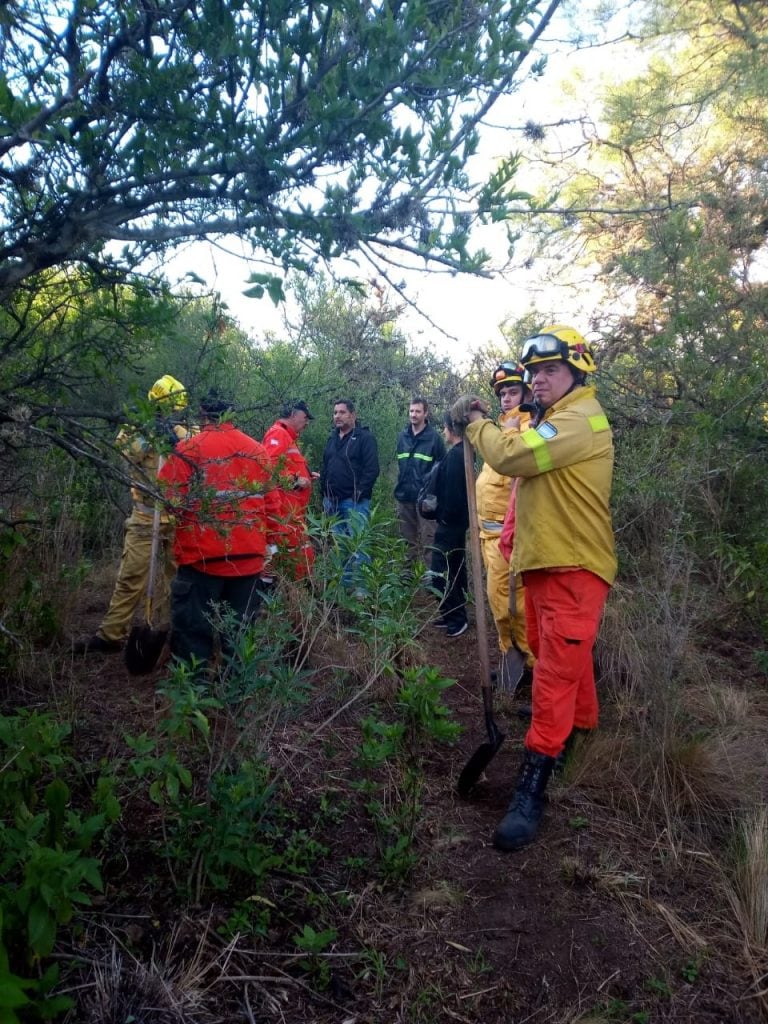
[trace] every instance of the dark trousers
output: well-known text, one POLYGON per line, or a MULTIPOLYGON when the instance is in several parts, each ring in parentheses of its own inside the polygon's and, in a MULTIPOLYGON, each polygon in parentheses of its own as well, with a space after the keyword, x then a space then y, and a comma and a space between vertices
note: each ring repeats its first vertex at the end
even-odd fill
MULTIPOLYGON (((215 576, 201 572, 189 566, 181 566, 171 586, 171 653, 180 659, 191 661, 193 656, 206 663, 213 653, 216 617, 233 613, 240 624, 247 625, 257 617, 262 603, 262 595, 258 587, 258 576, 252 575, 235 577, 215 576)), ((231 653, 231 645, 227 636, 221 636, 222 653, 231 653)))
POLYGON ((459 626, 467 621, 466 605, 467 587, 467 576, 465 547, 466 531, 438 524, 435 536, 431 570, 435 587, 442 593, 439 609, 442 621, 448 626, 459 626))

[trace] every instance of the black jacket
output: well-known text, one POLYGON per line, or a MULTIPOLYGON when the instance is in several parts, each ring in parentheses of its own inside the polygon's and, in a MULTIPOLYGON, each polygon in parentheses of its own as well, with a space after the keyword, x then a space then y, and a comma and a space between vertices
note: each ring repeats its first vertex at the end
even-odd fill
POLYGON ((438 525, 463 532, 469 528, 469 518, 463 448, 463 441, 449 448, 439 475, 438 514, 438 525))
POLYGON ((410 424, 400 433, 397 443, 398 477, 394 495, 397 500, 404 503, 415 503, 424 480, 431 469, 435 461, 440 461, 445 456, 445 444, 439 435, 428 422, 420 433, 414 434, 410 424))
POLYGON ((356 424, 351 432, 341 438, 337 429, 332 431, 325 448, 323 456, 320 484, 322 496, 338 500, 351 499, 357 501, 371 498, 372 490, 379 473, 378 453, 376 439, 367 427, 356 424))

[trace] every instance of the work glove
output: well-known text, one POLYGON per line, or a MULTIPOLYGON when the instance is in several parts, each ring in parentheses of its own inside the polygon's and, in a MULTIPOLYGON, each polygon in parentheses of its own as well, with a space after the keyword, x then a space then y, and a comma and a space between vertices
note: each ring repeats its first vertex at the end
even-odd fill
POLYGON ((481 412, 483 416, 489 416, 489 407, 488 403, 477 395, 461 395, 453 404, 450 411, 451 417, 457 428, 463 432, 464 428, 470 423, 470 413, 474 411, 481 412))

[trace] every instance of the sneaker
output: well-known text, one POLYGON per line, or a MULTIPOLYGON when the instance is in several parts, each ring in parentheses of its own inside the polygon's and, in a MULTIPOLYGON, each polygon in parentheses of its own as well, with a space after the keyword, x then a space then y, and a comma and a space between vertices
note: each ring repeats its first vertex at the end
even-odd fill
POLYGON ((448 629, 448 623, 447 623, 441 619, 437 619, 433 621, 432 620, 431 624, 434 628, 442 630, 448 629))
POLYGON ((104 639, 98 633, 88 638, 73 643, 72 648, 73 655, 104 654, 116 653, 122 650, 123 644, 121 641, 104 639))
POLYGON ((462 635, 468 628, 468 623, 466 621, 460 624, 448 626, 446 630, 446 636, 452 638, 462 635))

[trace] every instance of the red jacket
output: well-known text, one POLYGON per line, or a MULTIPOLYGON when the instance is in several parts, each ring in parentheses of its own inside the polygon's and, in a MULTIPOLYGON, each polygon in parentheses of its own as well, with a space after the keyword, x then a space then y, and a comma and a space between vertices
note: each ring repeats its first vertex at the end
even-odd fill
POLYGON ((281 516, 288 525, 297 518, 303 519, 303 515, 310 501, 312 493, 312 483, 311 472, 304 456, 298 447, 296 434, 283 421, 277 420, 264 435, 263 444, 272 463, 278 467, 278 481, 281 506, 281 516), (304 486, 296 486, 299 479, 307 481, 304 486))
POLYGON ((279 494, 270 488, 271 466, 263 445, 228 423, 205 425, 200 433, 177 445, 160 472, 159 479, 165 486, 176 515, 174 554, 179 565, 188 565, 213 576, 242 576, 258 574, 263 569, 267 543, 275 542, 273 518, 279 514, 279 494))

